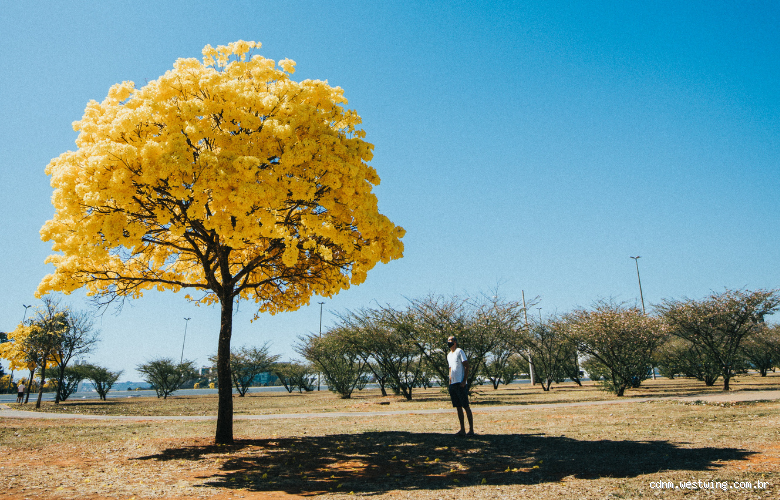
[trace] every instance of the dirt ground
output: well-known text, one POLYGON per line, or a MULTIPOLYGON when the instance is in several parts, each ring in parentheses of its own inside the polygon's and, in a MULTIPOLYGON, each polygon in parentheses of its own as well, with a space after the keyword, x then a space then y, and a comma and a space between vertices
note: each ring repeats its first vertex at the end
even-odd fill
MULTIPOLYGON (((415 390, 411 402, 392 394, 383 398, 378 390, 355 391, 351 399, 340 399, 328 391, 304 393, 266 392, 249 393, 246 397, 233 397, 235 416, 301 413, 327 413, 381 411, 407 411, 445 409, 450 407, 449 396, 438 388, 415 390)), ((720 384, 708 387, 694 379, 661 379, 645 381, 638 389, 630 389, 621 398, 599 389, 593 382, 584 382, 582 386, 569 382, 553 385, 549 392, 542 391, 538 385, 514 384, 493 389, 490 385, 476 386, 471 396, 471 404, 476 408, 510 405, 550 404, 595 401, 624 401, 628 399, 681 397, 702 398, 719 395, 723 392, 720 384)), ((49 401, 42 403, 41 412, 81 415, 174 416, 216 416, 217 395, 188 396, 188 391, 180 391, 165 400, 152 397, 114 397, 107 401, 71 399, 56 405, 49 401)), ((749 394, 755 391, 780 390, 780 373, 764 377, 752 375, 734 377, 730 394, 749 394)), ((10 408, 34 412, 34 403, 24 405, 8 404, 10 408)))
POLYGON ((213 446, 214 421, 136 421, 60 419, 56 420, 0 418, 0 499, 139 499, 152 498, 189 499, 276 499, 318 496, 427 499, 454 498, 779 498, 780 486, 780 401, 717 400, 715 395, 681 401, 660 401, 584 406, 535 407, 531 405, 503 412, 475 406, 475 438, 456 438, 457 420, 454 413, 408 414, 235 421, 236 444, 229 446, 213 446))

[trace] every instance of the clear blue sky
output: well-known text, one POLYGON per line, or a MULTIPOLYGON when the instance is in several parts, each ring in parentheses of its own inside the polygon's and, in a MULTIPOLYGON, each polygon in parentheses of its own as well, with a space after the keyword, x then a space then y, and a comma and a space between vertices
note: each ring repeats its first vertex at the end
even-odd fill
MULTIPOLYGON (((75 148, 72 122, 79 119, 89 99, 102 100, 113 83, 130 80, 140 85, 161 75, 180 57, 200 57, 201 47, 243 39, 263 42, 262 55, 278 60, 288 57, 297 62, 296 79, 319 78, 344 88, 350 106, 363 117, 367 140, 375 144, 374 166, 383 180, 377 191, 381 211, 407 229, 405 258, 373 269, 365 283, 325 302, 324 327, 334 322, 333 312, 380 303, 403 305, 406 297, 488 291, 498 283, 508 299, 540 295, 542 313, 564 312, 600 298, 639 300, 633 255, 642 255, 639 262, 646 303, 656 303, 664 298, 699 297, 724 288, 776 288, 780 284, 780 6, 777 2, 271 2, 89 2, 49 4, 6 1, 0 9, 0 39, 3 49, 0 83, 0 166, 2 286, 0 290, 0 330, 13 330, 42 277, 50 271, 43 263, 51 248, 38 237, 41 225, 52 216, 51 191, 44 169, 50 159, 75 148)), ((134 366, 157 355, 179 358, 186 317, 191 317, 184 356, 201 364, 216 351, 219 309, 188 304, 180 293, 149 293, 142 299, 128 303, 119 315, 106 314, 96 320, 103 340, 91 360, 126 372, 121 380, 138 380, 134 366)), ((252 304, 243 302, 234 322, 233 345, 272 343, 272 350, 290 358, 296 336, 318 330, 319 306, 315 297, 311 306, 251 323, 252 304)), ((75 308, 87 308, 82 294, 63 298, 75 308)))

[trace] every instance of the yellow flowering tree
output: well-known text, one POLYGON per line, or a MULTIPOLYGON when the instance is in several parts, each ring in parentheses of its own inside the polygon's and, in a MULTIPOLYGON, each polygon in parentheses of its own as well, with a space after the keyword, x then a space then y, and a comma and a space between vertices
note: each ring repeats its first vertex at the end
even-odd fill
MULTIPOLYGON (((35 309, 35 316, 24 324, 20 323, 15 330, 8 334, 8 342, 0 344, 0 358, 8 359, 11 370, 27 369, 31 370, 29 379, 31 382, 37 369, 40 377, 39 389, 36 408, 41 408, 42 394, 46 381, 46 370, 61 363, 61 348, 64 336, 68 329, 68 314, 58 308, 58 303, 48 297, 44 302, 43 306, 35 309)), ((28 398, 31 384, 27 384, 25 398, 28 398)))
POLYGON ((5 375, 0 376, 0 393, 4 394, 5 393, 11 393, 15 391, 14 384, 12 380, 10 375, 5 375))
POLYGON ((128 297, 139 297, 147 289, 191 290, 187 297, 200 303, 222 305, 218 347, 219 405, 216 442, 232 443, 232 403, 229 361, 234 303, 243 298, 256 301, 259 313, 293 310, 309 302, 312 295, 331 296, 353 284, 361 284, 374 264, 402 257, 404 230, 379 213, 372 189, 380 180, 370 162, 373 146, 365 141, 358 114, 344 108, 343 90, 318 80, 292 81, 295 63, 287 59, 278 62, 250 53, 259 43, 239 41, 225 46, 203 48, 203 60, 179 59, 167 73, 138 90, 131 81, 112 86, 104 102, 89 102, 82 119, 74 123, 78 149, 55 158, 46 168, 54 190, 55 215, 41 230, 43 240, 53 242, 55 272, 43 278, 38 294, 56 290, 68 293, 82 286, 102 304, 128 297))
MULTIPOLYGON (((7 333, 7 341, 0 344, 0 358, 5 359, 9 361, 9 368, 12 370, 29 370, 29 375, 27 380, 33 380, 34 373, 38 366, 38 351, 30 346, 27 341, 32 331, 32 327, 21 323, 12 331, 7 333)), ((26 397, 29 397, 30 384, 26 384, 26 397)))

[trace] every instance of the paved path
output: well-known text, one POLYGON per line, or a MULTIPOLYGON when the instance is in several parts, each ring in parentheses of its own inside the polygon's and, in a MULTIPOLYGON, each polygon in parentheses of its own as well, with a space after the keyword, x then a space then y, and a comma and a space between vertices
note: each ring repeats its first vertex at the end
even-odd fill
MULTIPOLYGON (((780 399, 780 390, 771 390, 767 391, 744 391, 681 397, 630 398, 602 401, 498 406, 472 406, 473 413, 483 413, 499 411, 518 411, 567 407, 621 404, 637 403, 653 401, 685 401, 736 402, 780 399)), ((0 404, 0 418, 72 419, 91 420, 161 421, 205 421, 216 420, 216 416, 120 416, 50 413, 16 410, 12 410, 8 406, 0 404)), ((451 413, 453 408, 440 409, 395 410, 385 411, 355 412, 331 412, 253 415, 235 415, 233 420, 263 420, 319 418, 356 417, 451 413)))

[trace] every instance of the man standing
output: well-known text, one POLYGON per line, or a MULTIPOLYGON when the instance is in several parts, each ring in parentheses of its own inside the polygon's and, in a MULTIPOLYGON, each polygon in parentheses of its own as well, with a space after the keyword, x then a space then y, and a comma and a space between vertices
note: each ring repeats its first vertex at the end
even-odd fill
POLYGON ((447 355, 449 370, 449 392, 453 406, 457 408, 460 425, 458 436, 474 435, 472 413, 469 406, 467 385, 467 381, 469 368, 468 361, 464 353, 458 346, 457 339, 453 336, 449 336, 447 343, 450 351, 447 355), (468 419, 469 427, 468 434, 466 433, 464 423, 464 408, 468 419))
POLYGON ((25 385, 22 379, 18 385, 17 388, 17 398, 16 403, 23 403, 24 392, 25 390, 25 385))

